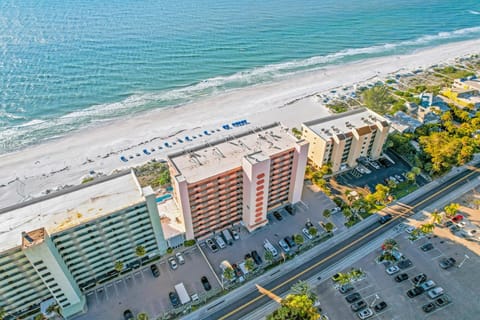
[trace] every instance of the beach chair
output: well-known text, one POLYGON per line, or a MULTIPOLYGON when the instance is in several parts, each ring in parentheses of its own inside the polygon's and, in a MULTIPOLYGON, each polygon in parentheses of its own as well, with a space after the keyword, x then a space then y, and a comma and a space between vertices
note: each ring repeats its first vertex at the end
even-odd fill
POLYGON ((128 159, 124 156, 122 156, 120 157, 121 161, 126 162, 128 162, 128 159))
POLYGON ((147 155, 148 155, 152 154, 146 149, 143 149, 143 153, 147 155))
POLYGON ((202 133, 204 133, 204 135, 210 135, 208 131, 206 130, 202 133))

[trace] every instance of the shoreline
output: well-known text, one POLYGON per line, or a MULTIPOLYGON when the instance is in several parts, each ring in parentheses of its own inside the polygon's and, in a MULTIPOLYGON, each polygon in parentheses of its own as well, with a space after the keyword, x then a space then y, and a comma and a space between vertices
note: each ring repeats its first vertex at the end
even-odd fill
POLYGON ((418 50, 409 54, 365 59, 338 65, 327 66, 321 69, 297 74, 276 82, 265 83, 223 92, 215 96, 205 97, 191 103, 153 110, 126 118, 116 119, 83 129, 62 137, 56 138, 9 153, 0 155, 0 209, 41 195, 46 189, 53 190, 59 186, 74 185, 79 184, 81 179, 91 172, 109 174, 115 170, 135 166, 155 158, 165 158, 167 154, 218 138, 237 133, 268 123, 280 121, 288 127, 297 126, 304 121, 329 115, 329 111, 320 103, 315 100, 315 95, 342 87, 347 87, 383 79, 393 74, 451 62, 458 58, 480 53, 480 39, 452 43, 418 50), (157 149, 167 140, 173 141, 186 136, 198 136, 195 142, 176 142, 176 146, 158 151, 157 149), (222 130, 222 125, 245 119, 252 124, 230 130, 222 130), (125 163, 120 160, 121 155, 128 156, 133 154, 134 158, 125 163), (142 152, 144 148, 157 150, 148 156, 142 152), (216 131, 207 136, 203 135, 204 130, 216 131))

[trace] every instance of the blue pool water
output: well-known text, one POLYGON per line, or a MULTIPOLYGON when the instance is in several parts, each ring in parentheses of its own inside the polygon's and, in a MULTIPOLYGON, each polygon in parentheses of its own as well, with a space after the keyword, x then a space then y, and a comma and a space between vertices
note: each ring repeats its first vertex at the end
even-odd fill
POLYGON ((170 193, 166 193, 168 194, 165 194, 161 196, 156 198, 156 202, 159 203, 163 202, 164 201, 172 198, 172 195, 170 193))
POLYGON ((153 109, 180 104, 227 90, 275 80, 296 73, 365 58, 409 52, 419 48, 480 37, 480 2, 476 0, 295 0, 241 0, 192 0, 170 1, 146 0, 1 0, 0 5, 0 154, 109 120, 153 109))

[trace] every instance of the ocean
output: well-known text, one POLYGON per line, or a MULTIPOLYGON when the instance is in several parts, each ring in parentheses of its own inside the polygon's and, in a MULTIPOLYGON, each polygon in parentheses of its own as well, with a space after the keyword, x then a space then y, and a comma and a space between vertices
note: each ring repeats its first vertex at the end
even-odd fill
POLYGON ((367 58, 406 53, 422 48, 480 37, 480 2, 476 0, 289 0, 182 0, 172 1, 150 0, 0 0, 0 154, 68 134, 80 129, 150 110, 182 104, 229 90, 278 80, 298 73, 367 58))

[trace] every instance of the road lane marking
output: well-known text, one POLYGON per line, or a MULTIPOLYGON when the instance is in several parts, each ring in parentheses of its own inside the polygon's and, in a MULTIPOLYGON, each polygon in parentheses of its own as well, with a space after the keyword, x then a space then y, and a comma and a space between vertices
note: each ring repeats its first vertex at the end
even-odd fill
MULTIPOLYGON (((395 216, 389 221, 384 224, 377 227, 367 233, 334 253, 326 257, 309 267, 300 272, 276 286, 269 291, 274 291, 297 279, 306 273, 319 266, 334 257, 350 248, 369 236, 388 225, 394 222, 394 221, 403 217, 414 210, 416 208, 453 186, 458 184, 463 181, 468 179, 472 175, 477 174, 474 170, 463 177, 449 184, 443 188, 429 196, 415 205, 409 206, 405 204, 399 203, 399 205, 403 205, 408 207, 404 213, 399 214, 395 216)), ((223 316, 218 319, 220 320, 224 320, 257 301, 264 297, 263 293, 258 295, 258 296, 246 303, 240 306, 223 316)))

